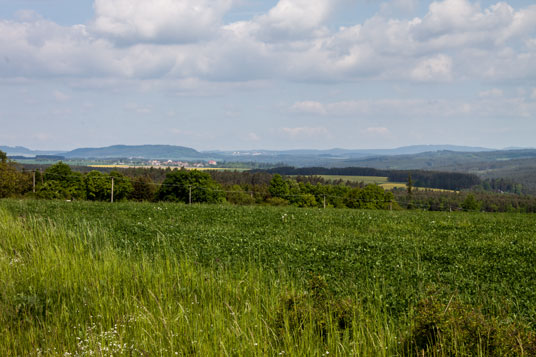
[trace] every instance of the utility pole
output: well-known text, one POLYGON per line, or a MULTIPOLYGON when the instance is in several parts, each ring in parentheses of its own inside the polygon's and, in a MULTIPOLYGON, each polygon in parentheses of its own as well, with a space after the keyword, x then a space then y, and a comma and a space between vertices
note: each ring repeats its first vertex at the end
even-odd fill
POLYGON ((111 203, 115 202, 114 201, 114 178, 112 175, 111 188, 111 203))
POLYGON ((326 206, 326 195, 323 195, 323 207, 325 210, 326 206))
POLYGON ((33 193, 37 192, 36 191, 36 174, 35 170, 32 170, 33 182, 33 193))
POLYGON ((193 186, 189 185, 189 205, 191 205, 192 201, 192 187, 193 186))

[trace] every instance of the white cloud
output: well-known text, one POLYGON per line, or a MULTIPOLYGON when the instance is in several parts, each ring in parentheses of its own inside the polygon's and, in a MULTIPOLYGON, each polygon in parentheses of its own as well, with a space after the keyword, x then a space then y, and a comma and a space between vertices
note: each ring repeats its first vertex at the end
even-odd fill
POLYGON ((433 120, 437 118, 483 117, 526 117, 530 115, 536 115, 536 103, 525 100, 523 96, 513 97, 498 96, 498 91, 490 91, 495 96, 485 95, 475 99, 459 100, 453 99, 429 100, 416 98, 412 99, 389 99, 363 100, 354 100, 325 103, 312 102, 325 110, 321 114, 330 117, 353 118, 421 118, 433 120))
POLYGON ((258 17, 252 21, 258 25, 258 32, 261 39, 268 41, 278 41, 287 39, 306 38, 324 33, 327 30, 323 28, 325 22, 338 2, 337 0, 317 0, 313 1, 307 0, 279 0, 277 4, 266 14, 258 17))
POLYGON ((320 127, 292 127, 294 128, 287 127, 280 129, 284 134, 294 139, 299 138, 325 137, 329 135, 329 131, 327 128, 319 126, 320 127))
MULTIPOLYGON (((536 27, 536 5, 517 10, 503 2, 484 9, 467 0, 448 0, 432 3, 426 16, 406 21, 381 15, 373 17, 362 23, 329 31, 329 15, 343 0, 298 1, 280 0, 270 11, 249 20, 222 25, 222 17, 232 4, 230 0, 159 0, 152 2, 137 0, 97 0, 95 4, 96 16, 92 25, 61 26, 34 15, 22 16, 19 21, 0 21, 0 52, 4 54, 0 61, 0 78, 49 77, 74 78, 79 84, 110 83, 126 79, 146 83, 156 80, 167 82, 168 87, 180 87, 181 91, 197 90, 200 83, 212 83, 214 88, 225 82, 251 82, 263 80, 318 81, 351 81, 365 79, 379 80, 450 81, 473 79, 494 81, 531 80, 536 78, 536 48, 534 34, 536 27)), ((297 104, 296 111, 321 113, 322 108, 306 103, 297 104)), ((413 0, 396 0, 392 6, 412 5, 413 0)))
POLYGON ((421 60, 411 72, 411 77, 418 81, 447 81, 452 79, 452 59, 448 56, 441 54, 439 55, 421 60))
POLYGON ((231 0, 154 0, 150 1, 142 0, 95 0, 95 18, 93 26, 94 30, 106 36, 131 43, 141 41, 183 43, 194 42, 208 37, 217 31, 224 15, 231 5, 231 0))
POLYGON ((299 113, 321 115, 326 114, 326 111, 322 103, 314 101, 301 101, 303 102, 298 102, 292 105, 290 109, 291 111, 299 113))
POLYGON ((369 127, 364 130, 365 133, 368 134, 380 136, 385 136, 390 134, 390 132, 388 128, 384 127, 369 127))

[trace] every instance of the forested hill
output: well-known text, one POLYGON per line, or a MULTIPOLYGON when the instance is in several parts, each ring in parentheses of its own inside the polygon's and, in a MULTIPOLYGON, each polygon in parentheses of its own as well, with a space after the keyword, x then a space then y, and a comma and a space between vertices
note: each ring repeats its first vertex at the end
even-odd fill
POLYGON ((473 174, 449 172, 441 172, 418 170, 381 170, 372 168, 360 167, 333 168, 315 167, 301 168, 287 167, 277 167, 266 171, 273 174, 276 173, 284 175, 299 175, 303 176, 314 175, 332 175, 355 176, 382 176, 387 177, 390 182, 406 182, 410 173, 415 186, 454 190, 467 189, 481 184, 482 183, 479 177, 473 174))
POLYGON ((99 148, 81 148, 62 154, 67 158, 130 158, 155 159, 179 159, 183 160, 194 159, 209 159, 208 155, 201 153, 194 149, 180 146, 164 145, 141 145, 137 146, 121 145, 99 148))
POLYGON ((458 152, 447 150, 429 152, 407 155, 379 156, 360 159, 352 159, 340 161, 337 166, 344 167, 350 166, 369 167, 380 169, 401 169, 399 170, 414 169, 441 170, 450 171, 454 168, 461 165, 488 163, 492 162, 499 165, 506 161, 524 159, 532 159, 536 158, 536 149, 522 149, 520 150, 505 150, 474 152, 458 152))

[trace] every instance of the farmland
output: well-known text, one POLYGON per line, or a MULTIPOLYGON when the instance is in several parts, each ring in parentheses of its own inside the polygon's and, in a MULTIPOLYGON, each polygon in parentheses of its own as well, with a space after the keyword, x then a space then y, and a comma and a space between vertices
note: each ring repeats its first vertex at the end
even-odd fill
POLYGON ((158 355, 180 354, 215 355, 326 355, 409 355, 425 350, 436 355, 463 354, 528 355, 536 345, 534 335, 536 316, 536 216, 528 214, 503 214, 394 211, 217 205, 189 205, 165 203, 122 203, 1 200, 0 205, 0 331, 0 350, 9 355, 45 354, 158 355))

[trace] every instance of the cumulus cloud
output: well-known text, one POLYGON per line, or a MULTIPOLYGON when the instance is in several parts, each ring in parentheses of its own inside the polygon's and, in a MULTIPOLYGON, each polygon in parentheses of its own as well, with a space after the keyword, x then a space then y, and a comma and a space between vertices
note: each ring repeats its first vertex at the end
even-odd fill
POLYGON ((452 79, 452 59, 448 56, 439 53, 439 55, 429 58, 424 59, 419 62, 411 72, 411 77, 418 81, 444 81, 452 79))
POLYGON ((231 5, 231 0, 155 0, 151 1, 139 0, 96 0, 94 4, 95 14, 93 29, 100 34, 131 43, 136 42, 162 42, 183 43, 194 42, 208 37, 217 31, 224 15, 229 9, 231 5))
POLYGON ((313 1, 307 0, 280 0, 268 13, 252 20, 261 39, 267 41, 276 41, 301 38, 306 37, 317 36, 327 31, 323 26, 338 2, 337 0, 317 0, 313 1))
MULTIPOLYGON (((245 21, 223 23, 224 14, 231 8, 233 0, 157 0, 152 2, 137 0, 95 0, 95 20, 88 25, 62 26, 31 14, 22 15, 17 21, 0 21, 0 50, 4 58, 0 62, 1 78, 50 77, 97 79, 101 82, 127 78, 141 81, 162 80, 185 85, 208 82, 245 82, 276 79, 296 81, 351 81, 365 79, 379 80, 450 81, 471 79, 495 81, 536 80, 536 5, 515 10, 507 3, 501 2, 483 9, 475 2, 467 0, 448 0, 432 2, 425 16, 408 20, 393 18, 381 13, 361 23, 335 29, 329 27, 330 15, 344 0, 329 1, 281 0, 269 11, 245 21)), ((312 103, 301 103, 293 109, 298 112, 322 113, 322 108, 312 103)), ((391 6, 413 7, 414 0, 392 0, 391 6)))

